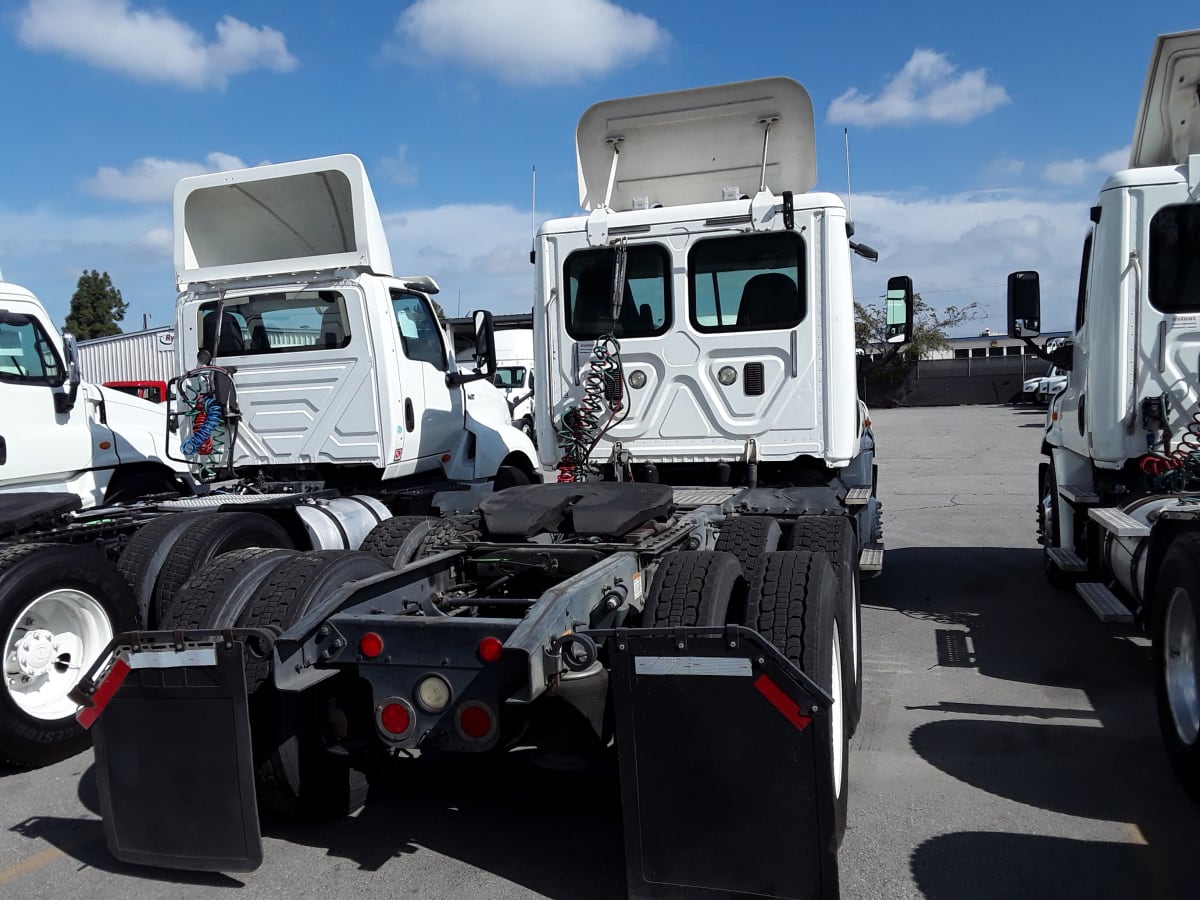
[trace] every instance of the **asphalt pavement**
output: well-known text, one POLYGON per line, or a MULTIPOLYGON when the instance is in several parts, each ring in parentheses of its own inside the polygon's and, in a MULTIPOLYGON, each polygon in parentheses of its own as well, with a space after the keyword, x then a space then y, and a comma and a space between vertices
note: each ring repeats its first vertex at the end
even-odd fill
MULTIPOLYGON (((1184 795, 1171 775, 1156 729, 1148 642, 1129 627, 1102 625, 1075 596, 1053 590, 1043 579, 1035 529, 1035 484, 1043 411, 992 406, 874 411, 887 551, 883 573, 863 587, 864 712, 851 748, 849 824, 839 858, 843 898, 1180 898, 1200 896, 1193 853, 1200 847, 1200 808, 1184 795)), ((609 898, 623 896, 623 860, 617 787, 608 776, 549 773, 518 757, 466 766, 409 760, 376 784, 367 807, 350 820, 316 825, 266 820, 264 866, 250 874, 182 873, 119 864, 105 850, 91 752, 39 771, 0 771, 4 800, 0 823, 0 896, 29 898, 392 897, 447 898, 609 898)))

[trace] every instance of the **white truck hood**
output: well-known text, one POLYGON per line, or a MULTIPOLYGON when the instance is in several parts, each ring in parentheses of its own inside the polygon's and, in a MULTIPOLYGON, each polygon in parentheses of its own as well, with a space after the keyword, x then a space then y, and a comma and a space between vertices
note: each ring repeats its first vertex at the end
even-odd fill
POLYGON ((1162 35, 1157 38, 1139 108, 1131 149, 1130 168, 1165 165, 1182 165, 1187 163, 1189 155, 1200 154, 1200 29, 1194 31, 1162 35))
POLYGON ((159 461, 181 475, 191 475, 187 463, 170 459, 167 454, 167 403, 156 404, 111 388, 89 384, 81 387, 81 391, 97 394, 104 402, 106 425, 113 435, 116 452, 122 464, 151 460, 159 461))
POLYGON ((174 196, 174 260, 178 290, 196 284, 349 267, 384 275, 393 275, 390 253, 380 215, 362 162, 353 155, 345 154, 184 178, 177 183, 174 196))
POLYGON ((578 123, 576 142, 580 203, 586 211, 604 207, 614 163, 614 147, 620 152, 608 207, 614 210, 632 210, 635 198, 645 198, 647 204, 669 206, 723 200, 723 188, 737 188, 740 194, 751 196, 758 192, 762 175, 764 129, 769 120, 771 126, 767 149, 766 184, 775 193, 809 191, 817 181, 812 104, 807 91, 798 83, 782 76, 765 79, 600 102, 587 109, 578 123))

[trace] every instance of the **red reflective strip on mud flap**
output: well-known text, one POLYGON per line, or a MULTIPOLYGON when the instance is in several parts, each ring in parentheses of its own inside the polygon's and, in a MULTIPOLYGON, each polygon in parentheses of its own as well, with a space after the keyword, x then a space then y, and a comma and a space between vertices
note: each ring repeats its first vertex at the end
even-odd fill
POLYGON ((798 730, 803 731, 811 722, 811 717, 801 713, 798 704, 788 697, 780 687, 765 674, 761 674, 754 682, 755 688, 798 730))
POLYGON ((81 709, 76 715, 77 720, 84 729, 90 728, 119 688, 131 670, 130 666, 125 659, 118 657, 103 680, 94 693, 92 705, 81 709))

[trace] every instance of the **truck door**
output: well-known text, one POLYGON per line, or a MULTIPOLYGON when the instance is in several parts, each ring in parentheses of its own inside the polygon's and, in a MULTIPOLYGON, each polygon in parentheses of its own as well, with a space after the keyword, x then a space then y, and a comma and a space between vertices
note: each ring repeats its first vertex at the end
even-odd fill
POLYGON ((56 413, 54 391, 65 383, 65 366, 51 338, 41 323, 31 315, 0 310, 0 410, 0 483, 38 485, 50 490, 62 490, 67 478, 106 460, 93 460, 93 451, 104 454, 99 444, 108 431, 98 422, 92 422, 93 403, 87 398, 87 386, 81 386, 74 409, 64 413, 56 413), (93 426, 103 433, 93 436, 93 426))
POLYGON ((461 387, 447 385, 446 376, 449 369, 449 356, 443 332, 428 300, 421 295, 403 290, 392 290, 392 306, 400 339, 402 357, 400 361, 401 391, 403 396, 404 458, 408 460, 433 458, 451 452, 464 427, 463 397, 461 387))

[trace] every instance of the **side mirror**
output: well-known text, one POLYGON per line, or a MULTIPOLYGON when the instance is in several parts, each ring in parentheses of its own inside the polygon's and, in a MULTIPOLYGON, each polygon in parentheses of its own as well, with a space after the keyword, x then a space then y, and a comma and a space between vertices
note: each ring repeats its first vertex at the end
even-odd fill
POLYGON ((885 312, 885 334, 884 339, 886 343, 902 345, 912 341, 914 322, 914 295, 912 278, 908 276, 894 276, 887 281, 885 312))
POLYGON ((1020 271, 1011 273, 1008 278, 1007 303, 1008 332, 1010 337, 1019 338, 1030 338, 1040 335, 1040 285, 1038 271, 1020 271))
POLYGON ((63 332, 62 337, 65 351, 66 381, 67 393, 58 392, 54 393, 54 404, 56 413, 64 414, 72 410, 76 402, 81 376, 78 360, 77 342, 74 336, 67 332, 63 332))
POLYGON ((482 379, 492 380, 496 372, 496 359, 493 316, 490 312, 483 310, 476 310, 473 315, 475 331, 475 349, 473 357, 475 365, 475 371, 471 373, 455 372, 446 374, 447 384, 458 385, 482 379))

